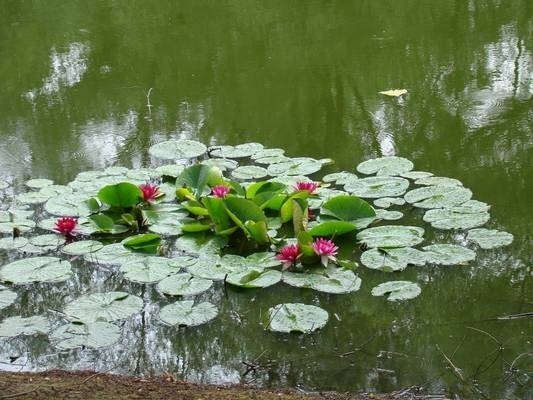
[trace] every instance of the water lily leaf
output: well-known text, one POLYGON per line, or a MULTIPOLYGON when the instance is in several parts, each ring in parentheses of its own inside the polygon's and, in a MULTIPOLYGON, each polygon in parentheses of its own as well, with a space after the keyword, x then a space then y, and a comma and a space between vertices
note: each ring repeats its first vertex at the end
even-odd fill
POLYGON ((381 284, 373 288, 371 292, 372 296, 382 296, 388 294, 390 295, 387 298, 388 301, 399 301, 412 299, 417 297, 421 292, 420 286, 416 283, 408 281, 390 281, 381 284))
POLYGON ((243 180, 252 180, 259 179, 263 178, 267 176, 267 169, 257 166, 249 165, 251 166, 242 166, 237 168, 231 172, 232 179, 243 180))
POLYGON ((405 200, 416 207, 423 208, 443 208, 455 206, 470 200, 472 193, 470 190, 462 187, 452 186, 428 186, 409 191, 404 195, 405 200))
POLYGON ((14 222, 1 222, 0 225, 0 233, 12 234, 14 229, 16 228, 22 233, 24 233, 34 228, 36 223, 30 220, 18 220, 14 222))
POLYGON ((398 97, 406 94, 409 92, 405 89, 393 89, 385 91, 380 91, 379 93, 387 96, 394 97, 398 97))
POLYGON ((363 252, 361 256, 361 262, 365 267, 386 272, 402 271, 410 264, 420 266, 426 264, 426 254, 419 250, 408 247, 402 248, 377 249, 376 248, 363 252))
POLYGON ((285 271, 282 277, 283 282, 291 286, 303 288, 308 288, 326 293, 341 294, 358 291, 361 285, 361 280, 352 270, 341 268, 331 267, 326 269, 322 268, 312 269, 308 271, 300 273, 285 271))
POLYGON ((0 286, 0 310, 9 306, 14 303, 17 297, 17 293, 14 292, 2 286, 0 286))
POLYGON ((0 190, 4 190, 8 188, 10 186, 9 183, 3 180, 0 180, 0 190))
POLYGON ((174 248, 177 252, 192 256, 196 256, 205 255, 211 257, 220 254, 220 249, 227 245, 228 237, 199 234, 200 235, 188 234, 177 238, 174 244, 174 248))
POLYGON ((122 182, 117 184, 104 186, 98 193, 98 198, 103 202, 113 207, 127 208, 138 204, 142 197, 142 193, 139 187, 129 182, 122 182))
POLYGON ((105 265, 120 265, 127 262, 133 262, 140 261, 149 256, 146 254, 133 252, 124 247, 121 242, 112 244, 106 245, 98 251, 85 254, 84 259, 89 262, 105 265))
POLYGON ((91 348, 93 349, 110 346, 119 340, 121 331, 119 327, 111 323, 99 321, 88 323, 69 323, 60 327, 53 331, 50 335, 51 340, 57 348, 64 350, 79 348, 91 348))
POLYGON ((368 160, 360 163, 356 168, 358 172, 368 175, 372 174, 376 174, 380 176, 388 176, 399 175, 412 170, 414 166, 412 162, 406 158, 393 156, 389 156, 368 160))
POLYGON ((322 204, 321 214, 331 216, 342 221, 352 221, 357 219, 374 217, 376 214, 372 206, 365 201, 357 197, 348 195, 340 195, 331 198, 322 204))
POLYGON ((35 282, 60 282, 68 280, 72 275, 71 266, 70 262, 54 257, 31 257, 12 262, 0 268, 0 281, 9 282, 16 284, 27 284, 35 282))
POLYGON ((182 139, 178 140, 171 140, 158 143, 149 148, 149 154, 156 158, 167 160, 185 159, 196 158, 202 155, 207 151, 207 147, 203 143, 191 140, 182 139))
POLYGON ((374 201, 374 205, 377 207, 384 208, 388 208, 392 205, 398 205, 400 206, 405 204, 405 200, 403 198, 397 197, 386 197, 382 198, 379 198, 374 201))
POLYGON ((350 222, 342 221, 326 221, 318 224, 314 226, 308 231, 310 235, 314 236, 323 237, 337 236, 345 234, 353 231, 357 229, 357 226, 350 222))
POLYGON ((482 228, 472 229, 468 232, 466 239, 475 243, 483 249, 492 249, 506 246, 511 244, 514 238, 512 234, 503 231, 486 229, 482 228))
POLYGON ((209 302, 204 302, 194 305, 194 301, 190 300, 185 301, 178 301, 161 308, 159 316, 163 323, 173 326, 197 326, 209 322, 217 316, 218 312, 217 307, 213 304, 209 302))
POLYGON ((71 193, 73 194, 60 195, 52 197, 45 203, 44 208, 48 213, 57 216, 73 217, 86 216, 90 215, 91 211, 86 202, 87 198, 83 195, 76 193, 71 193))
POLYGON ((379 176, 377 177, 371 177, 360 179, 347 183, 344 187, 345 190, 359 197, 368 198, 393 197, 403 195, 409 186, 409 181, 406 179, 398 177, 386 176, 379 176))
POLYGON ((475 200, 470 200, 458 205, 449 208, 455 212, 468 214, 469 213, 482 213, 487 211, 491 208, 488 204, 475 200))
POLYGON ((213 157, 226 158, 240 158, 249 157, 259 151, 263 149, 263 145, 256 143, 246 143, 239 145, 235 146, 225 145, 218 146, 214 146, 209 149, 209 155, 213 157))
POLYGON ((155 171, 163 176, 167 176, 175 178, 179 176, 182 172, 184 170, 185 166, 181 164, 165 164, 167 165, 163 165, 156 168, 155 171))
POLYGON ((143 306, 143 299, 125 292, 109 292, 105 293, 96 293, 82 296, 70 302, 63 311, 69 318, 86 323, 97 321, 106 321, 108 322, 125 319, 132 315, 140 312, 143 306))
POLYGON ((249 266, 245 258, 241 257, 242 261, 237 260, 233 262, 226 255, 222 261, 222 258, 205 255, 198 258, 198 260, 192 265, 187 267, 188 272, 197 277, 218 281, 222 281, 228 275, 246 270, 249 266))
POLYGON ((391 211, 383 209, 377 209, 376 212, 375 218, 381 220, 398 220, 402 218, 403 217, 403 213, 399 211, 391 211))
POLYGON ((93 240, 82 240, 84 241, 73 242, 63 247, 62 250, 63 253, 71 255, 83 255, 95 252, 103 248, 104 245, 101 242, 93 240))
POLYGON ((108 175, 114 176, 117 175, 122 175, 126 174, 129 170, 128 168, 119 166, 111 166, 104 169, 103 174, 108 175))
POLYGON ((198 164, 186 168, 178 177, 176 180, 176 187, 180 188, 183 187, 189 188, 194 190, 194 197, 199 198, 204 192, 204 190, 208 190, 208 186, 214 186, 223 183, 222 174, 219 168, 198 164))
POLYGON ((33 316, 24 318, 19 316, 14 316, 4 319, 0 325, 0 337, 14 337, 23 335, 27 336, 39 334, 47 334, 50 330, 50 324, 46 317, 42 316, 33 316))
POLYGON ((39 179, 31 179, 25 182, 26 186, 33 189, 37 189, 37 190, 53 184, 54 183, 52 180, 48 179, 43 179, 37 178, 39 179))
POLYGON ((25 246, 29 242, 27 238, 23 237, 17 237, 15 238, 11 237, 0 238, 0 250, 13 250, 18 249, 25 246))
POLYGON ((329 182, 333 182, 338 185, 343 185, 351 181, 355 181, 355 180, 359 179, 358 176, 352 173, 345 171, 340 171, 342 172, 337 172, 328 174, 324 176, 323 175, 322 181, 327 183, 329 182))
POLYGON ((21 193, 16 196, 16 202, 17 202, 21 204, 39 204, 44 203, 52 197, 53 195, 41 193, 42 192, 28 192, 24 193, 21 193))
POLYGON ((262 268, 249 268, 244 271, 231 274, 226 277, 226 282, 232 285, 247 288, 263 288, 271 286, 277 283, 281 280, 282 274, 280 271, 268 269, 266 270, 262 268))
POLYGON ((136 235, 126 239, 122 242, 123 246, 133 251, 138 252, 152 254, 156 254, 161 246, 161 238, 158 234, 151 233, 136 235))
POLYGON ((161 257, 147 257, 141 261, 141 260, 125 263, 121 265, 120 270, 123 274, 125 279, 135 282, 146 284, 156 283, 171 275, 177 274, 183 265, 183 267, 190 265, 195 262, 194 258, 187 256, 181 256, 172 259, 161 257))
POLYGON ((410 171, 399 174, 401 175, 399 176, 413 180, 415 180, 425 178, 432 176, 433 176, 433 174, 429 172, 423 171, 410 171))
POLYGON ((423 247, 423 249, 426 253, 426 257, 429 263, 441 265, 464 265, 475 259, 476 255, 474 251, 458 245, 448 244, 436 244, 423 247))
POLYGON ((278 148, 264 148, 260 150, 255 152, 251 157, 254 161, 255 160, 268 157, 283 156, 285 152, 285 150, 278 148))
POLYGON ((154 233, 167 236, 174 236, 182 234, 182 225, 194 222, 195 220, 189 217, 188 214, 181 212, 150 212, 146 211, 144 214, 149 224, 148 230, 154 233))
POLYGON ((318 171, 322 168, 323 164, 318 160, 310 158, 304 157, 298 158, 293 158, 288 161, 283 162, 274 164, 270 164, 267 169, 269 176, 290 175, 304 175, 302 176, 310 175, 318 171))
POLYGON ((430 223, 434 228, 446 230, 449 229, 468 229, 484 225, 490 218, 490 214, 486 212, 465 213, 456 211, 454 206, 453 208, 435 209, 429 209, 424 215, 423 220, 430 223))
POLYGON ((463 186, 462 182, 456 179, 447 177, 430 176, 430 177, 419 178, 415 182, 416 185, 433 186, 463 186))
POLYGON ((254 162, 258 164, 267 165, 282 163, 292 160, 288 157, 283 155, 271 155, 273 156, 268 156, 254 159, 254 162))
POLYGON ((258 252, 250 255, 246 257, 246 265, 257 268, 263 268, 261 269, 275 267, 281 265, 281 262, 277 258, 275 253, 271 252, 258 252))
POLYGON ((175 296, 190 296, 199 294, 204 292, 211 288, 213 282, 212 280, 196 277, 188 273, 180 273, 178 274, 174 274, 160 281, 157 286, 158 290, 165 294, 175 296))
POLYGON ((424 229, 419 227, 411 226, 382 226, 365 229, 357 234, 357 240, 362 243, 371 248, 383 248, 406 247, 415 246, 423 241, 424 229))
POLYGON ((325 326, 328 320, 329 316, 327 312, 321 308, 316 306, 299 303, 283 303, 275 306, 269 309, 268 318, 265 328, 276 332, 282 332, 286 333, 295 332, 309 333, 319 329, 325 326))
POLYGON ((60 235, 54 234, 44 234, 42 235, 34 236, 29 239, 29 243, 35 246, 44 247, 48 250, 55 250, 60 246, 65 243, 65 237, 60 235))
POLYGON ((35 214, 34 210, 26 208, 26 205, 21 208, 15 208, 11 207, 9 210, 5 211, 0 210, 0 223, 7 222, 16 222, 20 221, 25 222, 35 214))

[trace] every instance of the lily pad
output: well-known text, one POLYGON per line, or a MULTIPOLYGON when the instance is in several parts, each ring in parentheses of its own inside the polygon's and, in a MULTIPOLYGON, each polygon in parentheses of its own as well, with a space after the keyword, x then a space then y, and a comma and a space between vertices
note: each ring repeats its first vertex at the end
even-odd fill
POLYGON ((289 175, 293 176, 294 175, 310 175, 320 170, 323 165, 321 161, 310 158, 301 157, 299 158, 293 158, 288 161, 283 162, 269 165, 267 171, 270 176, 289 175))
POLYGON ((109 346, 117 342, 120 337, 121 331, 119 327, 111 323, 100 321, 96 321, 87 324, 78 322, 74 323, 69 323, 58 328, 50 334, 50 338, 56 347, 63 350, 78 348, 90 348, 94 349, 109 346))
POLYGON ((25 182, 25 185, 30 188, 35 189, 40 189, 53 184, 54 183, 52 180, 48 179, 42 179, 39 178, 35 179, 31 179, 25 182))
POLYGON ((62 252, 66 254, 73 255, 83 255, 96 252, 105 246, 101 242, 93 240, 85 240, 83 241, 73 242, 67 245, 62 248, 62 252))
POLYGON ((163 165, 156 168, 155 171, 164 176, 169 176, 175 178, 180 175, 183 171, 185 167, 184 165, 180 164, 166 164, 168 165, 163 165))
POLYGON ((362 231, 357 234, 357 240, 363 243, 368 247, 373 248, 384 248, 407 247, 415 246, 423 241, 424 229, 419 227, 411 226, 398 226, 384 226, 369 228, 362 231))
POLYGON ((120 270, 123 274, 125 278, 131 281, 141 283, 156 283, 171 275, 179 273, 182 266, 184 267, 194 262, 193 257, 183 256, 171 259, 163 257, 152 256, 154 257, 147 257, 144 259, 125 263, 121 265, 120 270))
POLYGON ((16 284, 27 284, 35 282, 60 282, 68 280, 72 275, 71 265, 69 261, 62 260, 56 257, 31 257, 12 262, 0 268, 0 281, 9 282, 16 284))
POLYGON ((207 148, 203 143, 191 140, 181 139, 179 140, 171 140, 158 143, 149 148, 149 152, 153 157, 166 160, 187 159, 199 157, 207 152, 207 148))
POLYGON ((387 156, 389 157, 384 157, 372 159, 362 162, 356 168, 358 172, 368 175, 372 174, 376 174, 379 176, 392 176, 401 174, 412 170, 414 166, 412 162, 406 158, 393 156, 387 156))
POLYGON ((373 288, 371 292, 372 296, 382 296, 388 294, 387 301, 399 301, 412 299, 417 297, 421 292, 420 286, 416 283, 408 281, 389 281, 381 284, 373 288))
POLYGON ((269 269, 266 270, 262 268, 249 268, 244 271, 231 274, 227 276, 226 282, 232 285, 247 288, 263 288, 271 286, 277 283, 281 280, 282 274, 280 271, 269 269))
POLYGON ((4 190, 8 188, 10 186, 9 183, 3 180, 0 180, 0 190, 4 190))
POLYGON ((39 204, 44 203, 52 197, 52 195, 39 192, 27 192, 25 193, 21 193, 16 196, 16 202, 20 203, 21 204, 30 204, 28 205, 39 204))
POLYGON ((60 246, 65 243, 65 237, 60 235, 54 234, 44 234, 42 235, 34 236, 29 239, 30 244, 37 246, 46 248, 46 250, 55 250, 60 246))
POLYGON ((212 158, 210 159, 204 160, 200 163, 204 165, 205 165, 219 168, 221 171, 225 171, 232 170, 238 167, 238 162, 234 160, 230 159, 222 158, 212 158))
POLYGON ((9 306, 14 303, 17 297, 17 293, 14 292, 2 286, 0 286, 0 310, 9 306))
POLYGON ((178 301, 161 308, 159 316, 163 323, 173 326, 197 326, 208 322, 216 317, 218 313, 217 307, 209 302, 204 302, 194 305, 194 301, 189 300, 187 301, 178 301))
POLYGON ((251 166, 243 166, 239 167, 232 171, 231 175, 233 179, 242 180, 254 180, 263 178, 267 176, 267 169, 257 166, 249 165, 251 166))
POLYGON ((128 318, 132 315, 140 312, 143 306, 143 299, 125 292, 108 292, 106 293, 98 293, 86 295, 78 298, 70 302, 66 307, 64 312, 69 318, 86 323, 97 321, 105 321, 109 322, 128 318))
POLYGON ((402 218, 403 217, 403 213, 399 211, 391 211, 383 209, 377 209, 376 212, 375 218, 381 220, 398 220, 402 218))
POLYGON ((472 193, 470 190, 462 187, 452 186, 428 186, 409 191, 404 195, 405 200, 416 207, 423 208, 449 208, 463 203, 471 199, 472 193))
POLYGON ((392 205, 398 205, 400 206, 405 204, 405 200, 403 198, 399 197, 382 197, 384 198, 379 198, 374 201, 374 205, 377 207, 384 208, 388 208, 392 205))
POLYGON ((468 232, 466 239, 475 243, 483 249, 492 249, 506 246, 512 243, 514 237, 510 233, 497 230, 493 230, 481 228, 473 229, 468 232))
POLYGON ((276 164, 285 162, 290 161, 290 158, 286 156, 282 155, 271 155, 273 156, 269 156, 253 159, 256 164, 268 165, 272 164, 276 164))
POLYGON ((439 185, 440 186, 463 186, 462 182, 456 179, 447 177, 430 176, 430 177, 419 178, 415 182, 416 185, 433 186, 439 185))
POLYGON ((462 246, 450 244, 437 244, 424 247, 423 248, 426 254, 426 257, 429 263, 441 265, 465 265, 474 260, 476 256, 475 252, 462 246))
POLYGON ((468 229, 484 225, 490 218, 490 214, 487 212, 475 212, 471 213, 459 212, 453 206, 452 208, 436 209, 429 209, 424 215, 423 220, 430 223, 434 228, 446 230, 453 229, 468 229))
POLYGON ((361 256, 361 262, 365 267, 386 272, 402 271, 410 264, 420 266, 426 264, 426 257, 425 253, 419 250, 408 247, 402 248, 378 249, 376 248, 363 252, 361 256))
POLYGON ((329 316, 327 312, 321 308, 316 306, 299 303, 283 303, 270 308, 268 313, 269 319, 266 324, 265 329, 277 332, 282 332, 286 333, 295 332, 309 333, 319 329, 325 326, 328 320, 329 316))
POLYGON ((233 257, 224 256, 224 261, 222 258, 205 255, 198 258, 196 263, 187 268, 188 272, 197 277, 219 281, 223 280, 227 275, 244 271, 249 267, 248 263, 245 258, 237 256, 233 257))
POLYGON ((399 97, 408 93, 409 92, 405 89, 392 89, 390 90, 385 91, 381 91, 378 93, 391 97, 399 97))
POLYGON ((228 158, 240 158, 249 157, 259 151, 263 150, 263 145, 256 143, 246 143, 235 146, 225 145, 218 146, 214 146, 209 149, 209 154, 211 157, 228 158))
POLYGON ((361 279, 350 270, 336 267, 331 267, 326 269, 322 268, 310 270, 306 272, 297 273, 288 271, 284 272, 282 278, 283 282, 291 286, 303 288, 308 288, 319 291, 328 293, 339 294, 354 292, 360 289, 361 283, 361 279))
POLYGON ((410 171, 400 174, 402 177, 414 180, 425 178, 432 176, 433 176, 433 173, 428 172, 424 171, 410 171))
POLYGON ((252 267, 259 267, 263 269, 266 268, 275 267, 281 265, 281 262, 277 258, 275 253, 271 252, 258 252, 250 255, 246 258, 246 264, 252 267))
POLYGON ((90 215, 91 212, 88 206, 85 202, 87 199, 84 195, 80 195, 76 193, 71 194, 61 195, 52 197, 45 203, 44 208, 48 213, 57 216, 73 217, 86 216, 90 215))
POLYGON ((13 250, 18 249, 25 246, 28 242, 28 239, 24 237, 15 237, 17 238, 10 237, 0 238, 0 250, 13 250))
POLYGON ((34 316, 28 317, 15 316, 4 319, 0 325, 0 337, 14 337, 23 335, 27 336, 39 334, 47 334, 50 330, 50 325, 48 319, 43 316, 34 316))
POLYGON ((18 220, 14 222, 1 222, 0 225, 0 233, 12 234, 15 228, 19 230, 22 234, 34 228, 36 223, 30 220, 18 220))
POLYGON ((134 262, 143 261, 148 255, 131 251, 126 248, 120 243, 115 243, 113 244, 106 245, 99 250, 95 252, 88 253, 84 255, 84 259, 89 262, 105 265, 120 265, 129 262, 134 262))
POLYGON ((345 171, 340 171, 342 172, 337 172, 328 174, 324 176, 323 175, 322 181, 328 183, 330 182, 333 183, 340 185, 346 184, 348 181, 357 180, 358 176, 352 173, 345 171))
POLYGON ((284 155, 285 151, 285 150, 278 148, 264 148, 254 153, 251 157, 254 160, 261 158, 269 157, 274 156, 280 156, 284 155))
POLYGON ((345 190, 359 197, 368 198, 393 197, 403 195, 409 187, 409 181, 403 178, 390 176, 379 176, 375 177, 371 177, 360 179, 347 183, 344 187, 345 190))
POLYGON ((178 274, 174 274, 160 281, 156 288, 167 295, 178 296, 190 296, 200 294, 210 289, 214 281, 207 279, 195 277, 189 273, 180 273, 178 274))

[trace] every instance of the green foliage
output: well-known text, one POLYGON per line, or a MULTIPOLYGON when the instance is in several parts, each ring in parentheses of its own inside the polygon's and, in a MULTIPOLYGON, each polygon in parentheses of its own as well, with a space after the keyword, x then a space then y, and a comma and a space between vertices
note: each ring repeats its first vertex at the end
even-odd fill
POLYGON ((139 201, 142 197, 142 193, 138 186, 127 182, 122 182, 117 184, 103 187, 98 193, 98 198, 104 203, 112 207, 127 208, 137 205, 139 201))
POLYGON ((161 246, 161 238, 159 235, 151 233, 134 236, 128 239, 123 242, 123 246, 131 250, 139 252, 153 254, 157 254, 160 246, 161 246))

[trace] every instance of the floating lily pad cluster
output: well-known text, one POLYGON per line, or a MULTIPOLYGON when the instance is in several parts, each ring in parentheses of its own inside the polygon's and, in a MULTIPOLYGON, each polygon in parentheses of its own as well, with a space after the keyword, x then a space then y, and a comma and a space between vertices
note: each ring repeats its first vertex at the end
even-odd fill
MULTIPOLYGON (((176 301, 160 308, 159 318, 163 324, 174 326, 196 326, 214 319, 219 311, 213 303, 196 301, 193 296, 228 285, 249 289, 269 287, 280 283, 331 294, 354 293, 362 287, 362 278, 354 272, 358 260, 369 269, 389 272, 402 271, 410 265, 466 265, 476 258, 475 248, 491 249, 510 244, 514 238, 509 233, 481 228, 490 218, 488 204, 472 199, 472 192, 455 179, 414 170, 413 162, 401 157, 384 157, 365 161, 356 166, 356 172, 344 171, 319 176, 322 168, 332 163, 330 159, 290 158, 280 149, 269 149, 258 143, 209 147, 192 140, 172 140, 153 145, 148 152, 161 165, 152 168, 132 169, 112 167, 103 170, 82 172, 68 185, 59 185, 48 179, 32 179, 0 212, 0 249, 16 259, 0 266, 0 309, 8 310, 21 293, 35 283, 52 284, 72 280, 76 273, 71 264, 84 259, 87 268, 112 268, 126 280, 142 285, 153 285, 161 295, 176 301), (459 243, 424 243, 424 227, 383 222, 401 220, 404 210, 420 209, 421 220, 433 228, 444 230, 469 230, 465 238, 471 249, 459 243), (335 241, 344 235, 353 248, 361 246, 361 254, 347 259, 336 259, 341 250, 335 241)), ((119 339, 121 330, 117 322, 129 318, 143 309, 142 299, 130 293, 116 291, 104 293, 89 293, 71 302, 61 311, 64 316, 61 324, 51 324, 47 316, 9 317, 0 322, 0 336, 48 334, 51 342, 61 349, 84 347, 94 348, 111 345, 119 339)), ((316 306, 294 303, 281 303, 271 307, 263 324, 265 329, 282 332, 310 332, 325 326, 329 313, 316 306)), ((388 301, 398 301, 416 298, 422 291, 417 282, 390 280, 367 290, 374 296, 388 295, 388 301)), ((10 188, 8 181, 0 180, 0 191, 10 188)))

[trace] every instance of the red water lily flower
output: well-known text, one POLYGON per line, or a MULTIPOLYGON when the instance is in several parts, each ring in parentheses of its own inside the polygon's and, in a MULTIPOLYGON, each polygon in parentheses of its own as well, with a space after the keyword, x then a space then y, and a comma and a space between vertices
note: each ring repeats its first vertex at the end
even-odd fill
POLYGON ((301 250, 298 244, 291 244, 287 245, 280 249, 280 253, 275 257, 283 263, 282 270, 285 270, 294 265, 295 265, 296 261, 301 257, 301 250))
POLYGON ((73 217, 63 217, 57 219, 53 230, 67 237, 71 237, 75 236, 77 232, 75 230, 77 226, 77 218, 73 217))
POLYGON ((220 198, 224 198, 230 192, 230 188, 224 185, 217 185, 213 187, 212 188, 212 193, 215 197, 220 198))
POLYGON ((326 268, 329 261, 335 262, 336 260, 335 256, 337 255, 338 248, 333 241, 327 239, 319 238, 314 241, 312 246, 315 253, 316 254, 321 257, 321 262, 326 268))
POLYGON ((147 202, 152 202, 163 195, 165 194, 160 191, 160 189, 157 185, 147 183, 149 184, 141 184, 139 187, 142 192, 143 196, 143 200, 147 202))
POLYGON ((294 187, 295 191, 304 191, 304 190, 309 192, 309 194, 313 194, 316 190, 318 188, 319 184, 315 182, 310 182, 298 181, 294 187))

